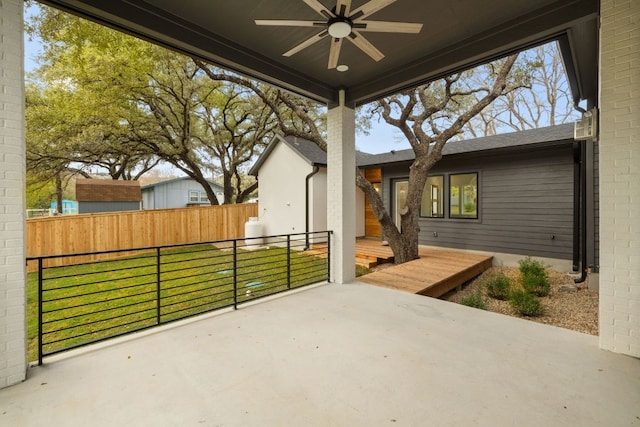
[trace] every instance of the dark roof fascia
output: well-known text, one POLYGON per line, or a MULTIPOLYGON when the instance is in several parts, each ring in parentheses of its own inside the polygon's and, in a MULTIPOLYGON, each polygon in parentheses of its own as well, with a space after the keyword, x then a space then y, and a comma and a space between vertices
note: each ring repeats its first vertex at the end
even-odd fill
MULTIPOLYGON (((443 150, 443 157, 490 154, 498 150, 502 152, 514 152, 532 149, 541 146, 548 147, 573 142, 573 122, 549 127, 489 136, 485 137, 449 142, 443 150)), ((373 155, 368 161, 357 165, 362 168, 389 166, 411 162, 416 158, 412 148, 373 155)))

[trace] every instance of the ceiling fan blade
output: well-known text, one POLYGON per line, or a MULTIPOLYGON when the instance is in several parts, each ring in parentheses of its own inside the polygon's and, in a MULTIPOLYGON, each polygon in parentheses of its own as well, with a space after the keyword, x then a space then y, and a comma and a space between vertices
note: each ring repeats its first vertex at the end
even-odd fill
POLYGON ((307 27, 322 26, 326 26, 326 22, 316 21, 294 20, 262 20, 256 19, 255 22, 256 25, 267 26, 284 26, 307 27))
POLYGON ((377 62, 384 58, 384 55, 363 36, 356 31, 353 31, 349 37, 347 37, 350 41, 373 59, 377 62))
POLYGON ((328 31, 325 30, 319 33, 304 41, 288 51, 282 55, 286 57, 289 57, 302 50, 305 48, 310 46, 319 41, 328 35, 328 31))
POLYGON ((348 17, 350 13, 351 4, 351 0, 338 0, 336 6, 336 15, 346 17, 348 17))
POLYGON ((337 67, 343 38, 332 38, 330 47, 328 65, 328 69, 333 69, 337 67))
POLYGON ((385 7, 395 2, 397 0, 371 0, 358 8, 354 10, 350 16, 350 19, 355 20, 363 19, 385 7))
POLYGON ((335 17, 335 14, 325 6, 317 0, 303 0, 304 4, 305 3, 314 10, 321 15, 327 19, 329 19, 335 17))
POLYGON ((359 21, 356 27, 358 31, 368 32, 379 32, 402 33, 407 33, 416 34, 420 32, 424 24, 418 23, 397 22, 379 21, 359 21), (360 24, 364 24, 364 27, 360 27, 360 24))

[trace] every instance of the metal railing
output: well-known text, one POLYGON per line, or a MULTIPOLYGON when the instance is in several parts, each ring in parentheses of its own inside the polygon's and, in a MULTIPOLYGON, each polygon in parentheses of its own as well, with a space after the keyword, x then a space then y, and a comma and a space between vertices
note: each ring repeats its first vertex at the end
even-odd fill
POLYGON ((219 309, 231 307, 235 309, 241 304, 303 286, 329 280, 331 231, 318 232, 271 236, 123 250, 36 257, 27 258, 27 262, 37 262, 37 272, 29 273, 28 281, 30 313, 37 311, 37 331, 30 325, 29 341, 37 340, 38 363, 42 364, 43 357, 219 309), (102 254, 106 260, 60 266, 47 266, 48 260, 63 257, 71 259, 102 254))

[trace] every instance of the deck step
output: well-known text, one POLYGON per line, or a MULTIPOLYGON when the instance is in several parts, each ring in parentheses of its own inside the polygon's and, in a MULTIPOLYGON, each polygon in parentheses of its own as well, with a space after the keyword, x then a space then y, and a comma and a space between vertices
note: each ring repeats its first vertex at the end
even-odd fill
POLYGON ((359 281, 371 284, 437 298, 477 276, 492 266, 492 257, 490 256, 445 250, 427 250, 421 249, 419 259, 359 277, 359 281))
POLYGON ((377 266, 378 264, 377 260, 369 258, 364 258, 356 256, 355 262, 357 266, 358 265, 369 269, 377 266))

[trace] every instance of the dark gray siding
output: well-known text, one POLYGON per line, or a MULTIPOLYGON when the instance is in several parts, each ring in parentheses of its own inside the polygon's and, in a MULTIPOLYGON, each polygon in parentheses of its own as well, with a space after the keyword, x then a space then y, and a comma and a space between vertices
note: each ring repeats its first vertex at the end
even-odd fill
POLYGON ((78 213, 81 214, 110 212, 125 211, 140 210, 140 202, 79 202, 78 213))
MULTIPOLYGON (((491 155, 482 154, 443 157, 430 174, 445 174, 445 189, 448 185, 448 175, 454 173, 479 172, 479 220, 448 219, 448 191, 444 191, 445 218, 424 218, 420 220, 420 243, 427 245, 566 259, 572 259, 573 209, 573 161, 571 144, 567 143, 491 155)), ((392 198, 392 183, 394 178, 406 178, 408 174, 408 165, 385 168, 383 172, 383 196, 389 208, 392 198)))

